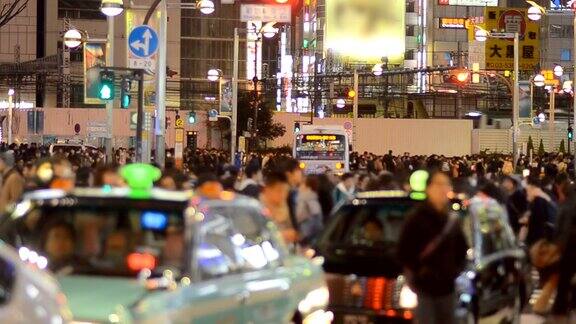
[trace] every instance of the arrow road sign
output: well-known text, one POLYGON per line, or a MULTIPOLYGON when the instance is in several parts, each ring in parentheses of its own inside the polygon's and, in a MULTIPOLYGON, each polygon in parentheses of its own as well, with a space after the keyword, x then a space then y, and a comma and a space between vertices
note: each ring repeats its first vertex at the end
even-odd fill
POLYGON ((131 32, 128 40, 130 51, 135 55, 142 58, 146 58, 151 56, 155 54, 158 48, 158 35, 154 29, 147 25, 141 25, 134 28, 131 32))

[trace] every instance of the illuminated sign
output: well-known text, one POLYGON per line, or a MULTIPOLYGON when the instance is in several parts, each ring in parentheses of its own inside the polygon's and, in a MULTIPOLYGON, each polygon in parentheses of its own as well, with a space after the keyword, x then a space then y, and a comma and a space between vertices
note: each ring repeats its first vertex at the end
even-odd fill
MULTIPOLYGON (((487 30, 498 30, 504 33, 519 33, 520 37, 519 48, 520 59, 519 64, 520 69, 532 71, 540 62, 540 28, 537 22, 530 21, 527 17, 527 9, 521 8, 510 8, 500 7, 498 8, 489 8, 485 9, 484 24, 483 28, 487 30)), ((514 66, 514 45, 513 38, 499 38, 489 37, 484 45, 485 64, 485 68, 491 70, 513 70, 514 66)))
POLYGON ((403 64, 405 49, 405 0, 390 0, 386 1, 378 0, 326 0, 325 50, 339 56, 345 61, 351 62, 374 63, 379 63, 383 57, 387 57, 390 64, 403 64))
POLYGON ((311 141, 324 141, 322 140, 332 141, 336 140, 336 136, 334 135, 306 135, 305 138, 306 140, 311 141))
POLYGON ((468 23, 466 18, 454 18, 442 17, 444 18, 439 18, 439 28, 448 29, 466 29, 468 24, 468 23))
POLYGON ((477 6, 481 7, 492 6, 497 6, 498 4, 498 0, 438 0, 438 4, 441 5, 446 5, 467 6, 477 6))

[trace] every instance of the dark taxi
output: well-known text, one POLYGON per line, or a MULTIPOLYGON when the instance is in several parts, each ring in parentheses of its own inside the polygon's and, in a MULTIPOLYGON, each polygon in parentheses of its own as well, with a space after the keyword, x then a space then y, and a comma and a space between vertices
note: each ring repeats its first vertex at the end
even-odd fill
MULTIPOLYGON (((397 243, 408 212, 419 202, 402 191, 383 191, 358 194, 355 198, 339 207, 335 212, 316 246, 316 252, 324 257, 324 268, 330 293, 329 310, 334 313, 334 323, 357 324, 384 323, 413 323, 415 308, 418 302, 417 296, 408 286, 402 274, 402 267, 395 257, 397 243)), ((458 303, 455 316, 463 323, 518 323, 525 287, 524 272, 525 254, 517 245, 513 234, 507 222, 504 210, 494 200, 475 198, 465 202, 455 199, 451 208, 461 214, 461 223, 468 242, 467 263, 466 269, 456 280, 458 303)))

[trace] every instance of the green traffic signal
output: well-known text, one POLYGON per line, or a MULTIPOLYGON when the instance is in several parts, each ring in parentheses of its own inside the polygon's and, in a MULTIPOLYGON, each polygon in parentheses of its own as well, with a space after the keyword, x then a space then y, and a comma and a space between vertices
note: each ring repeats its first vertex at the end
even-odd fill
POLYGON ((131 93, 130 95, 131 87, 131 80, 127 79, 123 79, 122 81, 121 88, 121 96, 120 100, 121 108, 127 109, 130 105, 131 101, 131 93))
POLYGON ((574 137, 573 129, 574 128, 570 127, 568 129, 568 140, 571 141, 572 141, 574 137))
POLYGON ((188 119, 188 123, 190 124, 194 124, 196 121, 196 112, 189 112, 188 119))
POLYGON ((101 71, 100 74, 100 81, 98 93, 99 99, 104 101, 113 100, 115 95, 114 82, 114 72, 110 71, 101 71))

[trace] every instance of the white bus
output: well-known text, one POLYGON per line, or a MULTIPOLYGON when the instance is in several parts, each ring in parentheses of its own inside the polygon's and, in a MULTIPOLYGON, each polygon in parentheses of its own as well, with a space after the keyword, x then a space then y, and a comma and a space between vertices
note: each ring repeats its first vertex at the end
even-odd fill
POLYGON ((349 171, 349 143, 347 134, 345 130, 342 126, 330 125, 325 126, 313 125, 303 125, 301 131, 295 135, 295 139, 293 149, 293 155, 300 163, 301 168, 308 174, 316 174, 328 172, 333 172, 339 174, 349 171))

